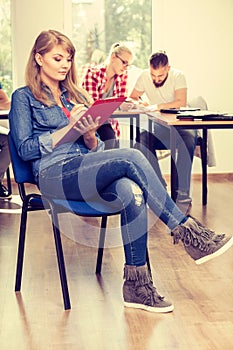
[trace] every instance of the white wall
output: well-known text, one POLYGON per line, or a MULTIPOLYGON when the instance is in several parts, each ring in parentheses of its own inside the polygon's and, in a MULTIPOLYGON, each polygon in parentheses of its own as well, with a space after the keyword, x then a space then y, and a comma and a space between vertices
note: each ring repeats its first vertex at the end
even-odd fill
MULTIPOLYGON (((233 25, 232 17, 233 13, 233 0, 153 0, 153 51, 160 49, 164 49, 169 56, 171 65, 184 71, 187 76, 189 96, 202 95, 207 101, 209 109, 223 111, 233 111, 232 85, 233 81, 233 47, 232 43, 233 25)), ((233 158, 230 151, 233 147, 233 130, 212 131, 214 138, 217 166, 213 168, 208 169, 209 172, 232 172, 233 168, 233 158)), ((195 160, 194 168, 194 172, 200 172, 200 162, 195 160)))
MULTIPOLYGON (((189 96, 202 95, 206 98, 210 110, 233 111, 233 103, 231 87, 233 80, 233 47, 232 43, 233 23, 232 19, 233 9, 233 0, 153 0, 153 51, 160 49, 165 49, 169 56, 171 65, 184 71, 187 78, 189 90, 189 96)), ((12 0, 13 57, 14 89, 24 84, 24 71, 29 52, 37 35, 44 29, 57 29, 71 36, 71 5, 70 0, 42 0, 38 1, 28 0, 12 0)), ((210 168, 208 172, 232 172, 233 166, 233 158, 229 152, 233 147, 232 130, 213 131, 217 163, 217 167, 210 168)), ((194 172, 200 172, 200 160, 194 163, 194 172)))
POLYGON ((14 89, 24 84, 24 75, 26 63, 31 49, 38 34, 43 30, 54 29, 59 30, 64 32, 65 28, 64 27, 64 7, 67 11, 70 7, 70 0, 42 0, 38 1, 28 0, 12 0, 12 35, 13 57, 13 69, 14 89))

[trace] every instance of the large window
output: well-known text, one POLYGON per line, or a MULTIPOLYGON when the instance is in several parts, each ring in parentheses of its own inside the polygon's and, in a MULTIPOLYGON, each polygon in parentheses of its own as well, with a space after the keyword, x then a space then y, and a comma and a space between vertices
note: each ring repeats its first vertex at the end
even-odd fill
MULTIPOLYGON (((146 68, 148 64, 148 58, 151 52, 152 18, 152 0, 72 0, 72 39, 77 49, 77 65, 80 67, 92 61, 95 54, 95 61, 101 61, 106 58, 112 44, 118 41, 124 41, 132 50, 135 56, 134 65, 140 68, 146 68)), ((9 96, 11 95, 13 86, 12 79, 12 64, 11 31, 11 0, 0 0, 0 82, 9 96)))
POLYGON ((0 46, 1 44, 0 53, 0 81, 3 88, 10 97, 12 90, 12 65, 11 34, 11 23, 10 16, 11 0, 1 0, 0 3, 0 46))
POLYGON ((148 58, 151 52, 152 12, 152 8, 151 0, 72 0, 72 12, 73 16, 72 21, 73 41, 77 49, 77 64, 80 66, 90 62, 93 58, 93 54, 96 54, 95 60, 101 60, 107 56, 111 46, 114 42, 121 41, 125 42, 132 50, 135 56, 134 65, 145 69, 148 65, 148 58))

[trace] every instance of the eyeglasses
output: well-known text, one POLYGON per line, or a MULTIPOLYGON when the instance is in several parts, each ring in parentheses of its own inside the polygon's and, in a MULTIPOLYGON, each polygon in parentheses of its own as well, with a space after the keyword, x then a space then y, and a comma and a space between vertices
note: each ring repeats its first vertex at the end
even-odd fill
POLYGON ((122 63, 125 67, 128 67, 130 64, 129 65, 128 61, 123 60, 118 54, 115 54, 115 55, 122 63))

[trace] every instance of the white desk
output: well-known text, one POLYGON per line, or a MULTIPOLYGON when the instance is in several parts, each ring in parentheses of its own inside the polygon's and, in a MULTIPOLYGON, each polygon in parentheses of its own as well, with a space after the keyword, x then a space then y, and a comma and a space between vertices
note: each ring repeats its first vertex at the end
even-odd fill
POLYGON ((204 163, 203 172, 202 202, 205 206, 207 203, 207 145, 208 129, 233 129, 233 121, 216 121, 186 120, 181 120, 177 119, 175 114, 164 114, 157 112, 148 112, 148 126, 149 136, 152 132, 152 128, 153 122, 159 123, 165 126, 170 128, 170 137, 171 159, 171 196, 174 200, 175 196, 176 168, 175 160, 176 146, 176 131, 180 129, 202 129, 203 135, 203 165, 204 163))
POLYGON ((0 119, 8 119, 9 110, 0 110, 0 119))

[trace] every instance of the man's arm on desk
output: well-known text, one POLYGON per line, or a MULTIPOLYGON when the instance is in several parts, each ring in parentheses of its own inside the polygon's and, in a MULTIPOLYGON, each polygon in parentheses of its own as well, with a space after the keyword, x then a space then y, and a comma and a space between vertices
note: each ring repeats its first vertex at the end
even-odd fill
POLYGON ((135 102, 136 100, 139 105, 141 104, 143 106, 148 106, 148 103, 147 102, 142 100, 141 97, 142 96, 144 92, 143 91, 139 91, 134 88, 131 93, 129 97, 133 100, 134 100, 135 102))
POLYGON ((185 107, 187 104, 187 88, 183 88, 175 90, 174 95, 174 100, 170 102, 166 103, 159 104, 158 106, 158 110, 172 108, 178 109, 181 107, 185 107))
MULTIPOLYGON (((162 109, 166 109, 173 108, 179 109, 181 107, 185 107, 187 103, 187 88, 183 88, 175 90, 174 95, 174 100, 170 102, 166 103, 159 104, 155 104, 151 105, 152 108, 148 107, 148 109, 150 108, 151 111, 158 111, 162 109)), ((130 98, 131 98, 141 103, 145 106, 148 106, 148 103, 144 102, 141 100, 140 99, 143 93, 135 89, 134 88, 130 96, 130 98)))

